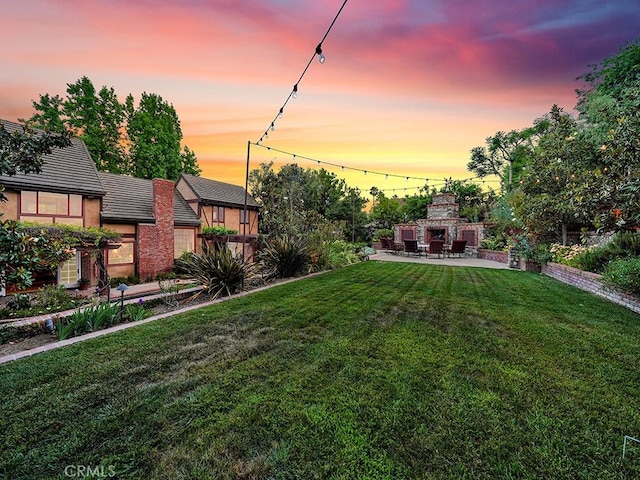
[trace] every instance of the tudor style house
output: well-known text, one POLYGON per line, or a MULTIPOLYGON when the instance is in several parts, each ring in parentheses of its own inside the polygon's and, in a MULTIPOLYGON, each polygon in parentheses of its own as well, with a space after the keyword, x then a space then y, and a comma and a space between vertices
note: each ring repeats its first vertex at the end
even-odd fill
MULTIPOLYGON (((4 185, 7 202, 0 204, 1 218, 46 224, 67 224, 85 227, 103 227, 120 233, 122 241, 118 248, 110 248, 103 251, 104 264, 109 277, 136 276, 141 279, 151 278, 171 270, 175 259, 186 251, 201 252, 203 239, 202 226, 222 226, 239 231, 238 235, 229 239, 229 246, 249 257, 253 254, 252 241, 258 233, 258 215, 259 205, 250 195, 246 196, 247 214, 245 219, 245 190, 241 187, 190 175, 182 175, 176 183, 163 179, 150 180, 99 172, 84 143, 76 137, 70 147, 56 150, 45 158, 41 174, 20 174, 13 176, 0 176, 0 184, 4 185)), ((91 285, 96 285, 104 275, 91 252, 78 250, 75 258, 60 266, 54 281, 69 288, 77 287, 81 278, 88 279, 91 285)), ((0 120, 3 126, 9 131, 23 128, 19 124, 0 120)))

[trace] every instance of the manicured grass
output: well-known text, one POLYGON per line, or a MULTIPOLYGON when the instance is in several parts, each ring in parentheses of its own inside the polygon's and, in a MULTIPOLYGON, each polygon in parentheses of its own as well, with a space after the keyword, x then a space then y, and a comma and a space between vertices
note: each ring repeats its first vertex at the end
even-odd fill
POLYGON ((15 479, 65 478, 66 465, 103 466, 105 474, 115 470, 118 478, 172 479, 247 478, 306 479, 319 478, 620 479, 640 476, 640 446, 632 445, 622 461, 622 436, 640 434, 640 316, 540 275, 513 271, 457 268, 412 264, 367 262, 76 345, 0 366, 0 477, 15 479))

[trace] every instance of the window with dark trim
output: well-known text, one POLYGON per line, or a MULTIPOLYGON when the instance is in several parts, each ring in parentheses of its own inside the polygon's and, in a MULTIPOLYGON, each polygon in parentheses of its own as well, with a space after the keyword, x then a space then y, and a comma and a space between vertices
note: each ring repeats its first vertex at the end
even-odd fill
POLYGON ((249 224, 250 222, 250 212, 248 209, 245 213, 245 210, 243 209, 241 210, 240 211, 240 224, 249 224), (245 214, 246 212, 246 216, 245 218, 245 214))
POLYGON ((213 222, 222 223, 225 221, 225 208, 220 206, 213 206, 212 209, 212 220, 213 222))
POLYGON ((107 256, 108 258, 108 265, 130 264, 134 264, 134 242, 123 242, 119 248, 111 250, 108 250, 107 256))
POLYGON ((20 211, 21 215, 37 215, 67 217, 82 217, 83 204, 81 195, 71 194, 62 194, 49 192, 29 191, 22 191, 20 194, 20 211))

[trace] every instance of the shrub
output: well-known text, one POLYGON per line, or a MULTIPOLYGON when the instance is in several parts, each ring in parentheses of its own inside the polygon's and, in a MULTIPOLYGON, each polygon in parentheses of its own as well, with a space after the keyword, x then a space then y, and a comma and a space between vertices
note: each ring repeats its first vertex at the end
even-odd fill
POLYGON ((615 260, 609 263, 604 270, 603 275, 603 279, 605 283, 626 292, 637 295, 640 294, 640 258, 636 257, 627 258, 615 260))
POLYGON ((572 245, 563 245, 555 243, 550 246, 551 261, 570 266, 576 266, 575 258, 584 254, 592 248, 587 246, 578 244, 572 245))
POLYGON ((287 278, 301 275, 309 273, 312 263, 312 256, 313 250, 308 241, 302 236, 284 235, 279 237, 268 239, 263 247, 258 251, 257 256, 264 274, 268 277, 273 278, 287 278))
POLYGON ((136 285, 141 283, 139 278, 134 275, 130 275, 126 277, 116 277, 110 278, 109 283, 112 288, 114 288, 123 283, 127 285, 136 285))
POLYGON ((502 238, 498 238, 494 236, 490 236, 483 239, 480 244, 480 247, 485 249, 492 250, 503 250, 506 245, 506 241, 502 238))
POLYGON ((120 307, 118 303, 111 304, 107 302, 105 302, 87 308, 81 312, 86 316, 86 326, 88 331, 94 331, 109 327, 117 321, 117 317, 120 312, 120 307))
POLYGON ((201 254, 194 253, 190 258, 182 261, 181 268, 187 272, 203 285, 203 291, 211 295, 215 298, 222 294, 231 295, 240 289, 245 278, 250 272, 250 265, 239 255, 233 254, 228 248, 224 247, 218 249, 208 248, 201 254))
POLYGON ((337 268, 359 262, 361 259, 358 251, 363 245, 352 244, 342 240, 338 240, 333 242, 328 243, 328 264, 330 268, 337 268))
POLYGON ((62 318, 58 318, 56 324, 56 329, 58 337, 58 340, 63 340, 84 333, 86 326, 86 318, 83 311, 77 310, 70 317, 62 318))
POLYGON ((149 313, 145 307, 144 301, 141 297, 137 303, 129 304, 125 305, 124 315, 127 319, 133 322, 142 320, 147 317, 149 313))
POLYGON ((16 312, 22 310, 27 310, 31 308, 31 302, 32 300, 30 294, 15 294, 11 300, 5 305, 7 309, 12 312, 16 312))
POLYGON ((389 229, 380 229, 376 230, 373 236, 373 241, 378 241, 382 238, 393 238, 394 234, 393 230, 389 229))
POLYGON ((10 342, 22 340, 42 334, 49 333, 45 325, 45 321, 18 326, 10 326, 0 327, 0 344, 4 344, 10 342))
POLYGON ((56 328, 59 341, 88 332, 94 331, 106 328, 114 324, 120 311, 120 307, 118 303, 111 304, 106 302, 90 306, 82 310, 78 309, 69 317, 57 320, 56 328))
POLYGON ((234 229, 230 229, 226 227, 222 226, 213 226, 209 227, 204 227, 202 231, 203 235, 235 235, 239 232, 234 229))
POLYGON ((574 266, 583 270, 602 274, 609 263, 617 259, 640 255, 640 234, 634 233, 621 233, 616 235, 606 244, 598 247, 592 248, 574 258, 575 265, 574 266))
POLYGON ((76 307, 80 299, 74 299, 64 287, 59 285, 47 285, 40 289, 35 296, 35 304, 42 309, 49 311, 58 311, 70 309, 76 307))

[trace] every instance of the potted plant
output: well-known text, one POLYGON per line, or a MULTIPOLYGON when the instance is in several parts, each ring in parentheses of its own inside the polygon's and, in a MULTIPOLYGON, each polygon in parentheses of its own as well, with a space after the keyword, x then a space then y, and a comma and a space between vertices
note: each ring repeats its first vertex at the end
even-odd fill
POLYGON ((80 291, 81 290, 84 290, 88 289, 90 282, 90 280, 86 278, 82 277, 83 278, 80 278, 78 282, 80 291))

